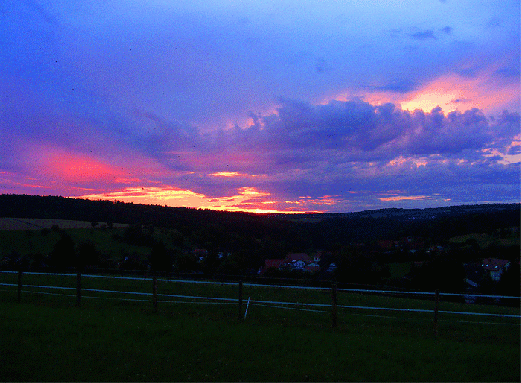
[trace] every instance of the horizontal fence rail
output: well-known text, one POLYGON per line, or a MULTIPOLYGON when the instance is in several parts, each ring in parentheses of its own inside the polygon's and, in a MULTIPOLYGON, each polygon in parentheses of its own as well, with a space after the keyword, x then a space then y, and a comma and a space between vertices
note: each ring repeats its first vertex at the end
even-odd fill
MULTIPOLYGON (((270 285, 255 283, 207 281, 197 280, 156 278, 152 277, 113 276, 89 274, 24 272, 25 275, 63 277, 78 278, 78 285, 74 287, 37 284, 24 284, 22 289, 21 277, 22 273, 15 271, 0 271, 5 274, 18 274, 18 283, 0 283, 0 286, 9 287, 18 287, 18 298, 23 293, 55 295, 64 295, 77 298, 79 304, 81 297, 88 299, 105 299, 142 302, 150 302, 150 298, 154 298, 154 305, 157 310, 157 303, 186 304, 204 304, 223 305, 239 304, 239 317, 245 319, 247 311, 242 315, 242 289, 246 287, 251 288, 264 288, 326 292, 332 292, 334 297, 332 303, 290 302, 286 301, 248 298, 247 310, 250 305, 323 313, 333 312, 333 327, 336 326, 337 309, 387 311, 435 314, 435 324, 439 314, 521 319, 521 315, 484 312, 439 310, 439 296, 453 297, 457 296, 466 298, 471 297, 477 298, 521 300, 521 298, 512 296, 457 293, 427 292, 347 288, 337 289, 335 284, 333 288, 287 285, 270 285), (430 296, 436 298, 436 307, 431 309, 337 304, 337 293, 348 293, 411 296, 430 296), (239 287, 239 297, 214 297, 197 295, 157 293, 157 281, 165 284, 172 283, 201 285, 205 284, 222 286, 239 287), (153 292, 137 291, 127 291, 97 288, 82 288, 80 282, 81 278, 103 279, 114 280, 142 281, 155 284, 153 292), (105 296, 95 296, 87 295, 81 296, 81 292, 102 294, 105 296), (60 290, 66 293, 76 289, 77 294, 68 294, 53 292, 60 290), (129 296, 144 297, 149 299, 139 299, 131 298, 129 296), (126 297, 111 297, 106 295, 118 295, 120 294, 126 297), (40 289, 48 291, 34 291, 34 289, 40 289)), ((503 324, 491 322, 476 322, 480 323, 503 324)))
MULTIPOLYGON (((406 295, 418 295, 435 296, 435 292, 412 291, 390 290, 362 289, 338 288, 337 292, 349 292, 383 294, 406 295)), ((327 287, 301 286, 295 285, 286 285, 264 284, 244 282, 243 285, 250 287, 266 287, 290 289, 324 291, 328 291, 331 289, 327 287)), ((238 282, 229 282, 183 279, 157 278, 158 281, 172 283, 202 284, 217 285, 225 285, 236 286, 238 282)), ((453 296, 498 299, 512 299, 521 301, 521 297, 512 296, 479 294, 461 293, 455 293, 439 292, 439 296, 453 296)), ((89 278, 103 278, 110 279, 152 281, 153 277, 144 277, 116 276, 89 274, 81 274, 82 277, 89 278)), ((55 273, 33 272, 23 272, 23 274, 32 275, 44 275, 61 276, 76 277, 77 273, 55 273)), ((0 271, 0 273, 18 274, 18 271, 0 271)))
MULTIPOLYGON (((332 306, 331 304, 308 303, 256 300, 252 299, 250 304, 268 305, 275 307, 306 310, 305 308, 303 307, 315 307, 328 308, 332 306)), ((351 305, 338 305, 337 308, 345 308, 369 310, 381 310, 426 313, 433 313, 434 309, 421 309, 399 308, 367 306, 351 305)), ((238 299, 231 298, 198 296, 171 294, 157 294, 158 297, 173 298, 179 298, 215 301, 230 302, 235 303, 238 299)), ((487 316, 510 318, 521 318, 521 315, 500 314, 463 311, 453 311, 439 310, 439 313, 468 315, 487 316)), ((141 292, 136 292, 100 289, 83 288, 82 291, 93 292, 147 296, 153 296, 153 293, 141 292)), ((77 290, 73 287, 34 285, 26 285, 26 287, 60 290, 77 290)), ((16 287, 16 284, 0 283, 0 286, 5 286, 16 287)), ((164 303, 172 302, 173 303, 179 303, 179 301, 161 301, 164 303)), ((99 298, 97 297, 82 296, 85 298, 99 298)), ((199 303, 197 302, 188 302, 184 301, 183 303, 199 303)), ((31 292, 28 289, 23 292, 31 292)), ((320 310, 308 310, 307 311, 318 311, 320 310)))

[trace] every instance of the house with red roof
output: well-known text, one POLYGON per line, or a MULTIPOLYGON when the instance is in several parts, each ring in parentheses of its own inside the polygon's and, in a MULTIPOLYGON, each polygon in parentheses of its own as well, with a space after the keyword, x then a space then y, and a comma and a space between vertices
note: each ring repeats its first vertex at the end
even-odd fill
POLYGON ((304 253, 290 253, 285 257, 284 261, 284 265, 290 269, 293 270, 305 270, 306 266, 314 261, 308 255, 304 253))
MULTIPOLYGON (((311 272, 316 272, 320 270, 320 266, 317 264, 319 263, 314 261, 316 260, 305 253, 290 253, 283 259, 266 259, 264 267, 259 271, 259 274, 264 274, 267 270, 272 269, 299 270, 311 272)), ((317 258, 318 261, 321 258, 317 258)))

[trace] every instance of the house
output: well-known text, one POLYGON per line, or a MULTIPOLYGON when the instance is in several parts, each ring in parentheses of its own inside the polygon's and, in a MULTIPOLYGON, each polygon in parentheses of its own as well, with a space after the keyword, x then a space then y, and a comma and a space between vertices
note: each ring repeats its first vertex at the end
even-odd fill
POLYGON ((301 261, 307 264, 307 263, 311 263, 312 261, 311 257, 304 253, 289 253, 285 258, 285 262, 292 263, 299 261, 301 261))
POLYGON ((284 266, 291 270, 305 270, 307 266, 313 262, 311 257, 304 253, 289 253, 284 260, 284 266))
POLYGON ((306 263, 302 260, 296 260, 291 263, 291 267, 294 269, 300 270, 304 270, 305 266, 306 268, 306 263))
POLYGON ((493 281, 498 282, 501 278, 502 273, 508 269, 510 265, 510 261, 506 260, 499 259, 493 258, 487 258, 483 259, 481 267, 487 272, 489 273, 493 281))
POLYGON ((265 265, 259 270, 258 274, 264 274, 267 270, 272 269, 284 270, 289 271, 297 270, 310 272, 314 273, 320 270, 319 262, 321 258, 319 253, 312 258, 304 253, 290 253, 283 259, 265 259, 265 265))

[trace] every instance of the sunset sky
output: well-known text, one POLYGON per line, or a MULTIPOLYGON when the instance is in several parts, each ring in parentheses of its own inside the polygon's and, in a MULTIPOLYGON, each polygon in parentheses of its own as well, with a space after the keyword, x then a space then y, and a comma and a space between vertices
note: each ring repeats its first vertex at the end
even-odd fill
POLYGON ((260 212, 346 212, 393 207, 419 208, 476 203, 520 203, 521 128, 520 124, 520 0, 489 1, 461 0, 389 0, 375 1, 311 0, 2 0, 0 6, 0 193, 55 195, 179 206, 260 212))

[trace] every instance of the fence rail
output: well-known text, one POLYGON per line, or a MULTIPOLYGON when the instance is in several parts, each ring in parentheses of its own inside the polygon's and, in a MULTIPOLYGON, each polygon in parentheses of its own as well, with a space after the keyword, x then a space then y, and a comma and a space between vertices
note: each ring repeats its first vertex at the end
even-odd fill
POLYGON ((460 293, 427 292, 348 288, 338 289, 335 283, 331 288, 319 287, 287 285, 268 285, 256 283, 238 282, 224 282, 178 279, 169 279, 153 277, 112 276, 91 274, 51 273, 11 271, 0 271, 0 274, 18 274, 18 283, 11 283, 1 282, 0 286, 11 288, 17 287, 18 298, 20 302, 22 293, 57 295, 65 295, 53 291, 65 291, 76 290, 76 294, 64 294, 78 299, 76 304, 81 305, 81 298, 92 299, 96 298, 150 302, 151 297, 157 311, 157 304, 237 304, 239 309, 239 319, 245 319, 247 311, 243 314, 243 288, 266 288, 311 291, 326 293, 331 292, 331 301, 327 303, 305 302, 293 302, 281 300, 259 299, 248 297, 248 307, 252 305, 284 309, 290 309, 313 312, 331 313, 332 326, 337 327, 338 309, 350 310, 402 312, 434 314, 434 325, 436 333, 439 314, 521 319, 521 315, 513 314, 467 311, 439 310, 439 296, 455 297, 453 296, 496 299, 505 299, 521 301, 520 297, 497 295, 488 295, 460 293), (387 296, 391 295, 408 296, 432 296, 436 298, 432 308, 385 307, 376 305, 339 304, 337 295, 342 293, 373 294, 387 296), (214 297, 197 295, 157 293, 157 282, 201 285, 203 284, 233 287, 238 289, 236 297, 214 297), (119 281, 142 281, 153 287, 150 291, 126 291, 101 288, 87 288, 81 286, 81 278, 104 279, 119 281), (41 284, 22 284, 22 274, 33 276, 45 276, 77 278, 77 285, 73 287, 41 284), (147 297, 147 299, 134 299, 129 296, 147 297), (82 292, 88 294, 102 294, 103 296, 82 295, 82 292), (113 295, 123 295, 118 298, 113 295))

